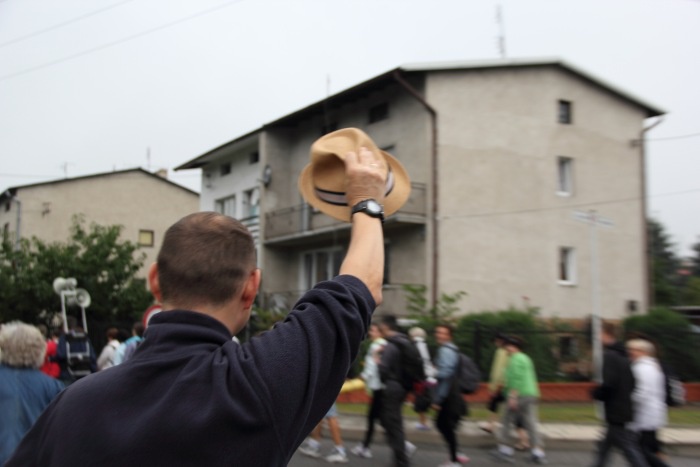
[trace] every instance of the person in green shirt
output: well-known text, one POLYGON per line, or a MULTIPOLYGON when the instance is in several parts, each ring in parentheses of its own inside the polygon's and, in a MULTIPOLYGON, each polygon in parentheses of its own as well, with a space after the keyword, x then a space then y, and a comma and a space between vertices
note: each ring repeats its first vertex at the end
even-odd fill
POLYGON ((521 338, 513 336, 507 336, 503 345, 509 356, 505 372, 503 393, 506 400, 506 409, 503 414, 501 431, 497 434, 498 448, 490 453, 498 458, 510 462, 514 462, 514 450, 510 443, 511 427, 520 414, 523 424, 528 433, 532 447, 530 461, 536 464, 547 464, 541 437, 537 430, 538 420, 537 405, 540 395, 536 372, 532 361, 529 356, 522 352, 524 342, 521 338))

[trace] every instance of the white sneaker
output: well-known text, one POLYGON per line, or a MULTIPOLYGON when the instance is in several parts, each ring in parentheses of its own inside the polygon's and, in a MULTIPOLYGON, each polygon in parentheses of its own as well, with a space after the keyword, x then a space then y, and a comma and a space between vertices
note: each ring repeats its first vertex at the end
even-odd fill
POLYGON ((333 448, 333 449, 329 455, 325 457, 325 460, 330 463, 348 463, 349 461, 345 453, 340 451, 337 448, 333 448))
POLYGON ((352 448, 351 451, 353 454, 363 458, 372 458, 372 454, 369 448, 361 444, 358 444, 358 445, 352 448))
POLYGON ((319 458, 321 455, 320 447, 312 447, 310 444, 306 443, 305 444, 299 447, 299 451, 303 454, 307 456, 315 458, 319 458))
POLYGON ((467 463, 470 461, 470 458, 464 454, 462 453, 457 453, 457 461, 462 464, 466 464, 467 463))
POLYGON ((405 449, 406 453, 409 458, 412 457, 415 452, 416 452, 417 448, 414 444, 408 441, 405 441, 405 449))
POLYGON ((462 464, 458 463, 460 462, 455 462, 447 461, 439 465, 439 467, 462 467, 462 464))

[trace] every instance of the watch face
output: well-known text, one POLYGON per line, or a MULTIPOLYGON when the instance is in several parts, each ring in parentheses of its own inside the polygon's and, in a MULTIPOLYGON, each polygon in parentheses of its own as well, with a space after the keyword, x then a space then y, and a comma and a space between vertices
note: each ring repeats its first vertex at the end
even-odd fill
POLYGON ((372 200, 368 200, 366 205, 368 211, 374 213, 378 214, 382 212, 382 207, 376 201, 372 200))

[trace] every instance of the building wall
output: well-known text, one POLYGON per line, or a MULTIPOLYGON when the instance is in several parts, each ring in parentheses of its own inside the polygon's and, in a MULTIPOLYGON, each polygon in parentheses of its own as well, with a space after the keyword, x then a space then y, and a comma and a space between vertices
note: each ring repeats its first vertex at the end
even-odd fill
MULTIPOLYGON (((152 230, 154 234, 154 246, 140 249, 148 256, 139 275, 144 278, 148 268, 155 260, 164 234, 168 227, 185 215, 198 211, 198 194, 157 179, 140 171, 125 171, 100 176, 71 179, 58 182, 18 188, 16 196, 21 200, 21 238, 30 238, 34 236, 46 242, 65 242, 69 240, 73 215, 83 214, 87 226, 94 222, 103 225, 124 225, 121 238, 138 244, 139 230, 152 230)), ((13 232, 16 228, 16 204, 12 202, 12 210, 0 212, 0 226, 9 223, 13 232)))
MULTIPOLYGON (((366 131, 380 148, 388 148, 406 167, 413 182, 426 184, 429 177, 429 119, 423 108, 397 85, 380 92, 371 93, 339 108, 330 108, 328 116, 317 115, 300 120, 293 126, 274 126, 266 127, 261 145, 266 163, 271 165, 273 172, 272 181, 263 194, 262 213, 278 210, 300 208, 304 202, 297 188, 298 176, 309 161, 309 151, 312 143, 322 135, 322 129, 326 121, 334 123, 338 128, 357 127, 366 131), (383 102, 389 102, 389 119, 370 124, 368 120, 369 108, 383 102)), ((346 247, 348 242, 349 225, 340 229, 334 239, 291 247, 268 246, 262 254, 264 258, 263 269, 265 279, 262 286, 263 293, 282 291, 299 291, 301 286, 301 254, 306 251, 337 246, 346 247)), ((424 225, 405 229, 387 230, 387 238, 391 246, 390 267, 392 284, 397 288, 404 283, 426 283, 426 258, 424 225)), ((406 311, 400 300, 393 300, 382 305, 382 309, 398 312, 406 311)))
POLYGON ((591 227, 573 218, 572 212, 591 209, 614 222, 614 227, 597 229, 601 312, 604 317, 623 317, 627 300, 633 300, 644 310, 643 219, 641 209, 640 153, 629 142, 638 137, 644 117, 643 110, 574 75, 553 67, 431 72, 426 85, 427 100, 437 109, 439 125, 439 272, 441 292, 451 293, 462 290, 470 294, 461 304, 467 312, 527 305, 540 307, 544 316, 579 317, 590 314, 593 295, 591 272, 591 227), (558 282, 558 251, 561 246, 575 247, 577 277, 573 284, 565 285, 558 282), (574 195, 557 196, 557 155, 574 159, 574 195), (573 102, 573 125, 557 123, 557 105, 559 98, 573 102))

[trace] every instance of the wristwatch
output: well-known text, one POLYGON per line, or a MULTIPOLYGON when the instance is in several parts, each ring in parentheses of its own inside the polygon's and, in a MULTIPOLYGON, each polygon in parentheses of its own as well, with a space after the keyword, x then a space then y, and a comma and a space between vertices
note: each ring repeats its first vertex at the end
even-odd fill
POLYGON ((376 200, 372 199, 368 199, 361 201, 352 207, 351 215, 361 212, 375 218, 380 219, 383 223, 384 219, 384 213, 383 206, 379 204, 376 200))

